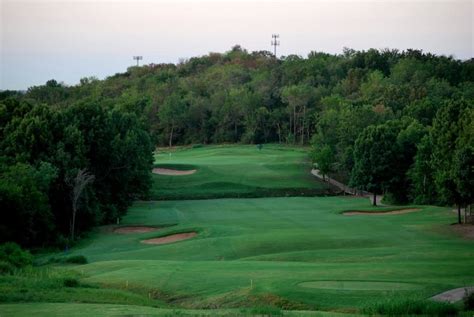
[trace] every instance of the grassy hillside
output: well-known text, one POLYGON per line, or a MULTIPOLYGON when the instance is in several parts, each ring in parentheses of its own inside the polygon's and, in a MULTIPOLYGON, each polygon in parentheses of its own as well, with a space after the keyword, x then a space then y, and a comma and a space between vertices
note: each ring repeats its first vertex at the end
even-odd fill
POLYGON ((444 290, 474 283, 472 272, 474 261, 472 243, 453 235, 448 224, 455 221, 455 214, 444 208, 424 207, 418 212, 395 215, 344 216, 341 212, 350 209, 370 209, 368 200, 338 197, 316 198, 296 198, 234 199, 137 203, 130 211, 122 225, 138 225, 171 226, 158 231, 139 234, 116 234, 108 228, 96 233, 81 247, 74 250, 72 254, 84 254, 92 263, 75 268, 83 275, 82 282, 124 288, 127 282, 132 287, 158 293, 157 297, 171 304, 189 308, 233 307, 268 304, 290 309, 356 309, 370 302, 388 296, 425 298, 444 290), (141 240, 166 234, 194 230, 200 234, 191 240, 156 246, 143 244, 141 240))
POLYGON ((167 149, 159 150, 155 156, 155 166, 160 167, 178 169, 197 169, 196 174, 180 176, 153 175, 154 184, 150 198, 156 200, 165 199, 186 199, 236 197, 294 196, 308 196, 331 194, 330 189, 327 184, 321 182, 310 174, 311 166, 307 150, 300 147, 288 147, 276 145, 266 145, 260 150, 254 145, 227 145, 223 146, 208 146, 197 148, 187 148, 170 151, 167 149))

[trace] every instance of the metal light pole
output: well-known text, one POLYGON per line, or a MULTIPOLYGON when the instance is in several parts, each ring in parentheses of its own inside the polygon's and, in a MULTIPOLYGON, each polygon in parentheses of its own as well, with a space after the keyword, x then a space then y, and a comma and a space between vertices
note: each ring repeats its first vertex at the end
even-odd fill
POLYGON ((279 34, 272 34, 272 39, 271 44, 274 48, 274 55, 276 58, 276 47, 280 45, 280 41, 278 40, 279 36, 279 34))
POLYGON ((133 56, 133 59, 137 61, 137 68, 139 65, 139 61, 143 59, 143 56, 133 56))

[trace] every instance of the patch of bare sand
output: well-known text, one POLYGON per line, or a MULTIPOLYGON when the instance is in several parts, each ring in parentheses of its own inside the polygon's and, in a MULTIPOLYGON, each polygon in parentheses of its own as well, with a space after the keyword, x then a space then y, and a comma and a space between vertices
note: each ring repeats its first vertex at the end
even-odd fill
POLYGON ((154 244, 158 245, 171 243, 188 239, 195 237, 198 234, 195 232, 185 232, 187 233, 183 233, 173 234, 157 238, 143 240, 140 242, 147 244, 154 244))
POLYGON ((451 226, 454 231, 458 234, 462 236, 463 238, 470 239, 474 240, 474 225, 470 224, 456 224, 451 226))
POLYGON ((125 234, 141 233, 145 233, 155 231, 161 229, 161 228, 145 226, 125 226, 123 227, 118 227, 113 230, 114 233, 125 234))
POLYGON ((344 212, 343 214, 348 216, 355 215, 389 215, 402 214, 420 211, 422 209, 418 208, 408 208, 404 209, 386 211, 378 211, 376 212, 359 210, 349 211, 344 212))
POLYGON ((188 170, 178 170, 163 168, 154 168, 152 171, 154 174, 165 175, 175 176, 188 175, 194 174, 197 170, 196 169, 188 170))

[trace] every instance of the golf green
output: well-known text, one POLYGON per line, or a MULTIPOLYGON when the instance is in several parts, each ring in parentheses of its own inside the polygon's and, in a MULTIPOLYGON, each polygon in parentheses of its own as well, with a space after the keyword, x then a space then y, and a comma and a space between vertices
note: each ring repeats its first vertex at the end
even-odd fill
POLYGON ((332 194, 331 189, 327 183, 322 182, 310 174, 311 166, 307 148, 276 145, 265 145, 260 151, 255 145, 225 145, 221 146, 208 146, 196 148, 185 148, 169 151, 168 149, 158 150, 155 156, 155 167, 182 170, 192 170, 196 168, 196 172, 189 175, 161 175, 153 174, 153 188, 151 194, 151 199, 188 199, 242 197, 295 196, 310 196, 332 194))

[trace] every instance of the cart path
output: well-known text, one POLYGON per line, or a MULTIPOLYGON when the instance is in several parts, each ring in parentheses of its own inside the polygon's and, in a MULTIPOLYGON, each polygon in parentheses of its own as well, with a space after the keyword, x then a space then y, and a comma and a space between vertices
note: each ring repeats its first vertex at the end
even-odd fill
MULTIPOLYGON (((351 195, 359 196, 364 197, 368 197, 372 204, 373 200, 373 193, 352 188, 327 176, 326 176, 324 180, 323 176, 318 169, 311 169, 311 174, 324 181, 326 181, 331 184, 337 187, 344 192, 351 195)), ((382 203, 383 195, 377 195, 376 197, 376 201, 377 205, 383 205, 382 203)))
POLYGON ((474 292, 474 286, 468 286, 460 288, 452 289, 436 295, 430 298, 432 300, 440 302, 445 302, 454 303, 463 299, 466 294, 466 292, 470 294, 474 292))

